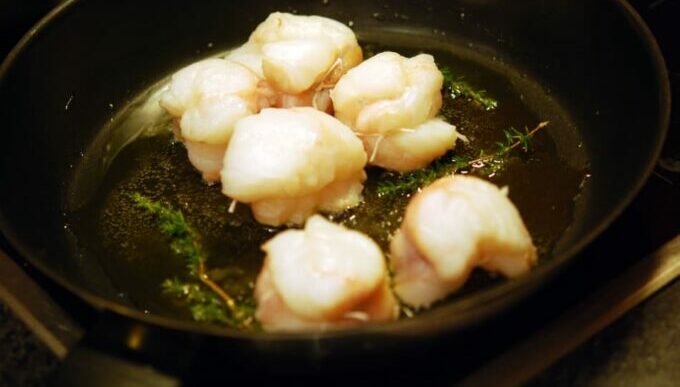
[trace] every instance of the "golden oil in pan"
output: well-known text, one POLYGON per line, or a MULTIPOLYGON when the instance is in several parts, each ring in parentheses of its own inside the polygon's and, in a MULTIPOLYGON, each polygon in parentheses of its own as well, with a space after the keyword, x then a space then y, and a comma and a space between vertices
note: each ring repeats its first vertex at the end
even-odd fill
MULTIPOLYGON (((69 215, 69 221, 78 239, 80 254, 99 261, 119 291, 137 308, 162 315, 191 319, 188 309, 161 293, 161 282, 167 278, 188 278, 183 258, 172 253, 166 237, 160 234, 152 217, 133 205, 129 193, 138 192, 155 200, 161 200, 183 211, 188 222, 201 236, 201 241, 209 256, 210 275, 230 293, 242 299, 252 297, 254 283, 264 257, 259 246, 281 230, 261 225, 254 221, 246 205, 238 205, 234 214, 227 211, 231 200, 221 194, 219 185, 207 186, 189 162, 182 144, 174 142, 169 128, 164 134, 138 139, 119 153, 94 197, 85 208, 69 215)), ((475 156, 481 150, 494 151, 495 142, 503 139, 503 130, 512 126, 518 129, 532 128, 541 121, 551 120, 550 127, 534 137, 534 151, 529 155, 511 158, 503 170, 488 179, 501 186, 509 186, 511 199, 517 206, 539 250, 541 261, 550 259, 552 247, 572 221, 575 198, 586 173, 582 155, 575 158, 578 135, 555 102, 532 82, 512 69, 489 58, 453 55, 451 49, 432 47, 425 51, 434 55, 438 64, 448 67, 476 89, 483 89, 500 104, 494 111, 486 111, 464 98, 444 98, 443 111, 447 119, 472 141, 467 145, 458 144, 454 152, 475 156)), ((331 218, 372 236, 385 250, 390 236, 399 226, 408 195, 386 199, 377 196, 375 183, 384 171, 369 167, 363 205, 331 218)), ((477 270, 466 286, 450 298, 459 297, 500 280, 477 270)), ((408 55, 416 54, 419 50, 396 48, 404 45, 382 46, 365 45, 366 52, 389 49, 408 55)), ((380 36, 380 42, 390 41, 380 36)))

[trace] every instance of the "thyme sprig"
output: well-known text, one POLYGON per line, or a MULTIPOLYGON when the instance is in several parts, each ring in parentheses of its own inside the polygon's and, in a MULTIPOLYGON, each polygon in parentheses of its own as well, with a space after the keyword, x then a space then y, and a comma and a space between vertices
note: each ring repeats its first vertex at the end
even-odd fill
POLYGON ((477 90, 464 81, 462 77, 455 77, 449 67, 441 67, 440 70, 444 78, 444 88, 450 95, 452 99, 463 97, 467 98, 477 105, 488 111, 495 110, 498 106, 498 101, 488 96, 485 90, 477 90))
POLYGON ((195 278, 199 282, 185 282, 178 279, 166 279, 161 285, 164 293, 172 295, 182 299, 190 305, 190 309, 195 320, 226 323, 241 326, 249 324, 252 320, 252 314, 247 306, 238 305, 234 299, 208 275, 206 266, 207 256, 200 243, 198 235, 186 222, 183 213, 163 203, 152 200, 138 193, 132 193, 131 198, 137 206, 144 209, 156 217, 160 231, 171 239, 170 247, 177 254, 185 257, 187 267, 190 276, 195 278))
POLYGON ((501 159, 508 155, 510 152, 519 147, 526 153, 530 152, 533 149, 532 138, 537 132, 548 125, 549 121, 542 121, 535 128, 530 131, 525 127, 524 132, 520 132, 513 127, 504 131, 505 141, 503 142, 497 142, 498 149, 495 153, 487 155, 483 155, 469 162, 470 166, 477 164, 491 161, 495 159, 501 159))
POLYGON ((137 206, 144 209, 148 212, 156 217, 160 231, 171 238, 171 242, 170 246, 175 253, 185 257, 187 268, 192 276, 196 276, 201 271, 200 266, 205 263, 206 257, 198 241, 197 235, 187 224, 182 212, 175 210, 168 206, 159 202, 156 202, 138 193, 132 193, 131 197, 137 206))
POLYGON ((216 322, 225 323, 229 320, 223 301, 211 291, 207 291, 197 283, 191 283, 183 281, 177 278, 167 279, 161 284, 163 293, 182 299, 188 304, 193 317, 197 321, 216 322))
POLYGON ((214 292, 206 290, 197 283, 191 283, 183 281, 177 278, 167 279, 161 285, 164 293, 185 301, 188 305, 193 318, 197 321, 222 323, 234 327, 248 328, 253 326, 255 306, 253 304, 242 302, 236 305, 236 309, 228 314, 224 303, 214 292))
POLYGON ((509 154, 518 148, 527 153, 533 149, 532 138, 538 132, 550 123, 546 121, 538 124, 534 129, 521 131, 511 128, 504 130, 504 140, 496 143, 497 149, 489 154, 482 149, 476 157, 460 155, 452 155, 436 160, 427 167, 422 169, 399 175, 391 172, 387 173, 378 183, 377 192, 380 197, 409 194, 430 184, 440 178, 457 172, 476 173, 487 175, 493 175, 503 168, 509 154))

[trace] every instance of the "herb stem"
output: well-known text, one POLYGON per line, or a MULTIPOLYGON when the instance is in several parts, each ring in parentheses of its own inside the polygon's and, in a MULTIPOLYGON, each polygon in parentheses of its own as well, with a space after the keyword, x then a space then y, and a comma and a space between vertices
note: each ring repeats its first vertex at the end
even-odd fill
POLYGON ((191 275, 195 277, 202 283, 215 293, 215 294, 226 306, 234 317, 238 313, 236 301, 216 283, 210 277, 207 272, 206 263, 206 255, 199 242, 197 234, 186 222, 182 212, 174 209, 169 206, 159 202, 155 202, 148 198, 138 193, 133 193, 131 197, 138 207, 143 208, 156 217, 160 230, 165 234, 171 238, 171 246, 177 254, 184 255, 191 275))
POLYGON ((204 262, 200 262, 198 266, 198 276, 199 280, 213 291, 222 301, 228 308, 233 315, 237 314, 237 309, 235 300, 227 293, 216 283, 211 279, 206 270, 204 262))
MULTIPOLYGON (((501 154, 492 154, 475 159, 468 162, 468 165, 474 167, 474 166, 497 157, 505 155, 513 150, 522 144, 522 140, 518 140, 512 144, 508 147, 502 150, 501 154)), ((536 133, 543 128, 549 125, 549 121, 544 121, 539 123, 536 127, 526 134, 526 138, 531 138, 536 133)))
POLYGON ((467 83, 463 81, 461 77, 457 78, 454 77, 453 72, 450 68, 444 66, 440 68, 440 70, 443 76, 443 86, 448 89, 449 95, 454 99, 462 96, 467 98, 477 105, 483 108, 484 110, 489 111, 495 110, 498 106, 498 101, 492 98, 488 97, 485 90, 476 90, 467 83))
POLYGON ((436 160, 427 167, 422 169, 399 175, 391 172, 385 173, 378 183, 377 192, 379 196, 402 194, 408 194, 428 185, 439 178, 462 170, 466 173, 482 173, 491 177, 504 166, 509 153, 520 147, 525 153, 531 150, 532 138, 537 132, 548 125, 548 121, 540 122, 533 130, 521 132, 512 128, 504 130, 505 140, 497 142, 498 150, 488 155, 482 150, 476 158, 462 155, 454 155, 436 160))

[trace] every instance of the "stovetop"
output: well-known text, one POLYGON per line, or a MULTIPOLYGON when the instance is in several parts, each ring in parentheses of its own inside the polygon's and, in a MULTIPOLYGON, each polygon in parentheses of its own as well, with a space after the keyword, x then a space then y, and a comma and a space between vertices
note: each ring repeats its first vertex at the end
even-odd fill
MULTIPOLYGON (((674 100, 670 131, 660 162, 650 179, 631 206, 582 256, 592 258, 579 260, 542 291, 521 304, 512 312, 507 321, 524 324, 523 334, 529 334, 590 293, 607 279, 615 276, 680 233, 680 98, 674 100), (618 256, 620 264, 614 267, 596 257, 618 256), (577 277, 582 286, 567 286, 577 277), (541 305, 541 310, 536 310, 536 305, 541 305), (565 288, 573 289, 567 294, 565 288)), ((564 385, 605 383, 638 385, 650 381, 657 385, 671 384, 680 377, 677 366, 680 357, 680 281, 675 283, 591 340, 581 348, 538 376, 532 384, 539 385, 553 384, 564 385)), ((40 384, 61 363, 4 306, 0 305, 0 386, 40 384)), ((673 94, 680 95, 680 46, 676 37, 678 30, 676 24, 680 17, 680 2, 673 0, 632 0, 632 4, 647 22, 657 38, 667 61, 673 94)), ((0 58, 29 25, 58 1, 0 2, 0 58), (17 15, 10 20, 9 14, 17 15)), ((83 326, 90 326, 97 315, 38 273, 21 263, 32 277, 83 326)), ((455 379, 519 341, 522 335, 499 342, 485 351, 480 351, 448 376, 455 379)), ((0 249, 8 248, 0 241, 0 249)))

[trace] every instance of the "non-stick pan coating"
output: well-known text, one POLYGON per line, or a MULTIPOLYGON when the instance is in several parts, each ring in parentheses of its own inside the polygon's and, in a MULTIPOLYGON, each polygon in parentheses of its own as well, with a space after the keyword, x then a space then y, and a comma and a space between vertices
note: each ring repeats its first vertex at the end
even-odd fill
POLYGON ((75 236, 65 232, 63 213, 67 206, 68 182, 84 151, 116 110, 161 77, 181 66, 244 41, 254 26, 273 10, 328 16, 353 25, 356 30, 393 30, 457 40, 488 55, 494 55, 540 82, 571 115, 589 156, 592 177, 583 194, 577 217, 556 251, 554 259, 527 276, 442 307, 420 318, 356 331, 332 333, 327 337, 354 335, 416 335, 463 327, 504 309, 549 278, 606 228, 632 199, 649 174, 662 144, 669 117, 669 93, 665 68, 655 42, 636 14, 624 2, 614 1, 489 0, 429 1, 267 1, 233 2, 217 0, 148 2, 91 0, 70 1, 44 19, 21 41, 0 68, 0 107, 4 146, 0 156, 0 221, 3 233, 20 253, 41 270, 94 305, 110 308, 122 314, 170 327, 210 332, 233 337, 263 337, 144 315, 122 304, 97 263, 72 254, 75 236))

